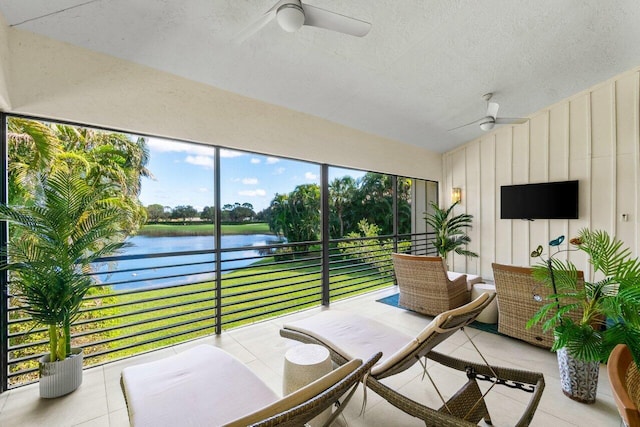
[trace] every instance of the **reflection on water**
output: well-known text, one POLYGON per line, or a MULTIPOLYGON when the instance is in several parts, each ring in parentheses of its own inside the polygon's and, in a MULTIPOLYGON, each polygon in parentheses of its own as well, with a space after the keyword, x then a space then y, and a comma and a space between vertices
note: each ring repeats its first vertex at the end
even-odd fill
MULTIPOLYGON (((192 254, 176 256, 124 260, 100 266, 97 280, 105 285, 112 285, 113 290, 135 289, 145 287, 157 287, 215 280, 215 256, 213 252, 215 241, 214 236, 185 236, 163 237, 136 236, 128 239, 132 246, 123 249, 119 254, 120 256, 137 255, 147 255, 172 252, 207 251, 201 254, 192 254)), ((278 243, 277 239, 274 235, 258 234, 254 235, 226 235, 221 237, 221 245, 222 249, 231 248, 261 246, 278 243)), ((259 260, 259 250, 248 249, 221 253, 221 266, 223 273, 248 265, 259 260)))

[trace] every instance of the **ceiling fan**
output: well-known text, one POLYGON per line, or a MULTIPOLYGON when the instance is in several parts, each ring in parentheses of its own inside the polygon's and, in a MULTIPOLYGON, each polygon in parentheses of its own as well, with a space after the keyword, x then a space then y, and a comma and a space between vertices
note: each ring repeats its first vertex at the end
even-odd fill
POLYGON ((309 5, 298 0, 280 0, 256 21, 247 27, 235 37, 238 42, 243 41, 258 31, 268 23, 275 18, 282 29, 288 32, 295 32, 304 25, 318 27, 359 37, 365 36, 369 31, 371 27, 370 23, 313 6, 309 5))
POLYGON ((471 125, 478 124, 483 131, 488 131, 494 128, 495 124, 520 124, 526 122, 528 118, 513 118, 497 117, 497 113, 499 108, 499 104, 495 102, 489 102, 493 95, 493 93, 487 93, 482 97, 487 103, 487 109, 484 117, 463 125, 448 130, 450 131, 471 125))

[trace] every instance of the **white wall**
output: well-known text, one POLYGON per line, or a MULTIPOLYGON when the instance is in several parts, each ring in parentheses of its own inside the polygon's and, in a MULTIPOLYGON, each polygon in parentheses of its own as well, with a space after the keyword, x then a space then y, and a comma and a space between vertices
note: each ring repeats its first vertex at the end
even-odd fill
MULTIPOLYGON (((480 274, 486 278, 492 278, 491 262, 520 265, 530 265, 536 262, 529 257, 531 250, 541 244, 546 248, 549 240, 563 233, 568 239, 585 227, 604 230, 624 241, 637 256, 640 252, 640 228, 638 217, 640 212, 639 69, 635 69, 531 115, 529 122, 521 125, 502 127, 443 156, 443 196, 449 195, 452 187, 461 187, 463 191, 463 203, 457 213, 464 211, 473 215, 475 226, 470 234, 472 241, 471 249, 481 254, 479 259, 454 258, 454 270, 480 274), (500 219, 500 185, 557 181, 561 180, 579 180, 579 220, 537 220, 532 222, 500 219), (628 221, 622 221, 622 214, 628 214, 628 221)), ((568 257, 589 275, 585 256, 578 252, 568 257)))
POLYGON ((9 29, 1 13, 0 16, 0 111, 6 111, 10 110, 10 102, 8 90, 9 84, 8 80, 9 68, 9 40, 8 31, 9 29))
POLYGON ((241 96, 135 64, 52 40, 21 30, 1 29, 8 35, 10 49, 11 107, 5 111, 70 121, 172 138, 216 144, 221 146, 335 165, 434 180, 441 179, 441 155, 410 145, 372 135, 308 115, 241 96))

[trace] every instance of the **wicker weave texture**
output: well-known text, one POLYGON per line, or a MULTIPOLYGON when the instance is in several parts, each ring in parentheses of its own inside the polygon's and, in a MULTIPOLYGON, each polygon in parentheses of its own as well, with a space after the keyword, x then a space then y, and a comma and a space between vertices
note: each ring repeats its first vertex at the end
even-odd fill
POLYGON ((401 254, 392 253, 395 275, 399 290, 399 304, 406 308, 426 315, 435 316, 445 311, 464 305, 470 301, 470 293, 467 288, 466 275, 462 275, 454 281, 449 281, 442 258, 401 254))
MULTIPOLYGON (((426 426, 451 427, 475 426, 481 418, 490 421, 488 409, 479 389, 475 378, 469 378, 469 382, 447 400, 448 410, 443 408, 435 409, 412 399, 381 381, 383 379, 404 372, 424 357, 445 367, 466 373, 468 377, 472 372, 491 379, 496 374, 502 384, 507 384, 511 390, 518 383, 529 388, 531 393, 529 402, 515 426, 520 427, 529 426, 540 401, 545 384, 543 375, 539 373, 495 366, 491 366, 455 358, 433 351, 435 346, 475 319, 480 312, 493 300, 494 295, 490 295, 481 305, 469 310, 462 310, 456 314, 445 313, 431 322, 442 320, 437 331, 422 339, 417 347, 407 352, 385 371, 367 377, 366 385, 392 405, 410 415, 423 420, 426 426)), ((346 359, 341 355, 345 351, 333 348, 329 343, 331 337, 326 337, 326 342, 299 330, 285 327, 279 331, 281 336, 305 343, 313 343, 323 345, 330 351, 332 359, 339 365, 346 363, 346 359)))
MULTIPOLYGON (((532 274, 532 269, 527 267, 519 267, 497 264, 492 264, 497 295, 499 316, 498 325, 498 332, 519 339, 540 347, 549 348, 553 345, 553 336, 551 332, 544 333, 540 323, 527 329, 526 324, 542 306, 548 302, 547 297, 553 293, 549 288, 533 279, 532 274), (542 296, 542 301, 535 301, 534 295, 542 296)), ((578 271, 579 277, 578 287, 584 287, 583 273, 578 271)), ((576 321, 580 319, 581 313, 572 313, 571 317, 576 321)))

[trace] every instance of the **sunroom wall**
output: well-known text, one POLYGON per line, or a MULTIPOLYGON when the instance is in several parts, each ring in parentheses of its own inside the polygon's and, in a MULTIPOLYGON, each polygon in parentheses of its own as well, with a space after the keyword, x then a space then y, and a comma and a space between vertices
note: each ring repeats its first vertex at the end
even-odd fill
POLYGON ((9 29, 1 13, 0 15, 0 111, 6 111, 10 110, 9 87, 9 81, 8 81, 10 57, 9 52, 9 29))
MULTIPOLYGON (((540 244, 547 250, 547 243, 558 235, 575 236, 579 230, 586 227, 604 230, 622 240, 636 256, 640 253, 640 175, 639 106, 640 68, 635 68, 589 89, 531 115, 529 122, 521 125, 502 127, 443 155, 442 194, 450 194, 453 187, 462 187, 462 203, 457 212, 466 212, 474 215, 475 226, 471 232, 472 244, 470 249, 479 253, 480 258, 470 259, 454 256, 454 268, 458 271, 468 271, 489 278, 493 277, 491 262, 526 266, 536 263, 530 257, 531 251, 540 244), (579 220, 541 220, 529 221, 500 219, 500 186, 505 185, 533 183, 565 180, 579 180, 579 220)), ((567 256, 589 277, 589 267, 585 254, 573 252, 567 256)))
POLYGON ((127 131, 219 145, 226 147, 334 165, 439 181, 442 173, 441 155, 407 144, 373 135, 305 114, 252 99, 126 61, 46 38, 26 31, 9 28, 4 24, 2 30, 8 35, 9 48, 11 112, 99 126, 127 131))

